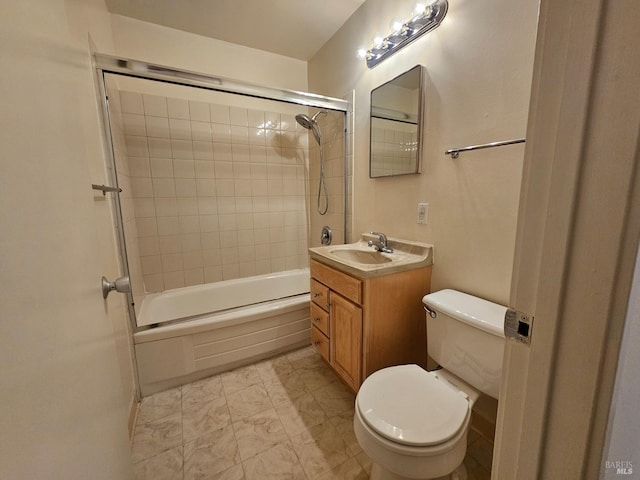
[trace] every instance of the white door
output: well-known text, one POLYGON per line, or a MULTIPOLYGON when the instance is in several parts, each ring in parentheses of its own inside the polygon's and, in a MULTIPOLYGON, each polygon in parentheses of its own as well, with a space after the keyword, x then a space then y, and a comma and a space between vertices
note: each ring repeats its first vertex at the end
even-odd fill
MULTIPOLYGON (((91 191, 91 183, 104 183, 104 160, 87 33, 90 27, 79 18, 87 2, 52 2, 48 0, 15 1, 0 4, 0 274, 0 478, 13 480, 58 479, 91 479, 120 480, 132 478, 127 427, 131 401, 131 375, 120 327, 125 314, 121 297, 114 295, 105 303, 100 292, 100 276, 116 277, 118 266, 109 203, 100 193, 91 191)), ((93 8, 92 19, 105 33, 109 28, 107 9, 93 8)))
POLYGON ((510 306, 535 316, 530 348, 510 341, 506 349, 492 478, 499 479, 596 479, 602 472, 602 454, 610 402, 640 230, 640 157, 640 96, 637 89, 640 76, 640 31, 637 27, 640 5, 636 0, 597 0, 557 2, 542 0, 541 5, 529 120, 510 306))

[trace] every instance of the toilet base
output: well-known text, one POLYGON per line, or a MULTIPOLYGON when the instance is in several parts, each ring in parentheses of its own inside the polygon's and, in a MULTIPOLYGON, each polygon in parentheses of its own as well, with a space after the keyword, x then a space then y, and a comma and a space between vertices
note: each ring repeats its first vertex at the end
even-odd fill
POLYGON ((467 480, 468 476, 464 463, 457 467, 455 471, 448 475, 440 477, 434 478, 411 479, 408 477, 401 476, 385 469, 377 463, 373 462, 370 480, 467 480))

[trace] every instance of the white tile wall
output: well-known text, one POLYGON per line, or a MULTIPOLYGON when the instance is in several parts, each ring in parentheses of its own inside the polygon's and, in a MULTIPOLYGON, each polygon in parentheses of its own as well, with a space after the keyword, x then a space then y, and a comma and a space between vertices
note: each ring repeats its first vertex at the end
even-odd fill
POLYGON ((307 174, 307 131, 299 131, 292 115, 274 111, 257 110, 121 91, 123 140, 128 153, 127 171, 130 177, 134 228, 139 252, 137 258, 144 281, 145 293, 307 266, 307 207, 305 198, 307 174))
MULTIPOLYGON (((328 115, 320 115, 317 119, 322 132, 324 163, 324 170, 329 199, 329 207, 327 213, 322 216, 317 213, 317 200, 320 164, 319 148, 313 136, 309 132, 310 162, 308 177, 308 183, 306 194, 310 212, 310 246, 319 246, 321 230, 325 225, 331 227, 333 234, 333 244, 340 244, 345 242, 344 220, 344 167, 345 121, 344 114, 330 111, 328 115)), ((297 186, 304 186, 304 182, 300 182, 299 172, 296 170, 296 177, 286 174, 283 179, 283 189, 293 189, 293 184, 284 183, 295 179, 297 186)), ((324 197, 321 197, 322 205, 324 205, 324 197)), ((297 127, 299 132, 302 127, 297 127)))

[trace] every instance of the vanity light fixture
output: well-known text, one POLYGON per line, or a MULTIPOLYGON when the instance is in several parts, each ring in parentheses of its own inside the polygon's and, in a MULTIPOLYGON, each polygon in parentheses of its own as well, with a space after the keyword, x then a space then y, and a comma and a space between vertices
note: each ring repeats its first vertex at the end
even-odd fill
POLYGON ((375 45, 370 49, 365 52, 364 50, 359 51, 359 56, 365 56, 368 68, 372 68, 385 59, 422 35, 434 29, 440 25, 446 14, 448 9, 448 0, 438 0, 428 5, 419 3, 416 7, 414 16, 409 20, 403 24, 394 21, 394 25, 395 31, 384 38, 377 37, 374 41, 375 45))

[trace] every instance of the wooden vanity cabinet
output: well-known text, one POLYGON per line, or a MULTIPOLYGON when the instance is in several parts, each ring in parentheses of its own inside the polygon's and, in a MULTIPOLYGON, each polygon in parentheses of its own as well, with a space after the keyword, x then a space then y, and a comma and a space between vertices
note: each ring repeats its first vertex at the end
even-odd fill
POLYGON ((413 363, 426 367, 426 324, 421 299, 430 289, 431 266, 364 279, 349 275, 332 267, 312 259, 310 263, 311 275, 311 298, 312 344, 344 382, 356 393, 365 377, 380 369, 394 365, 413 363))

